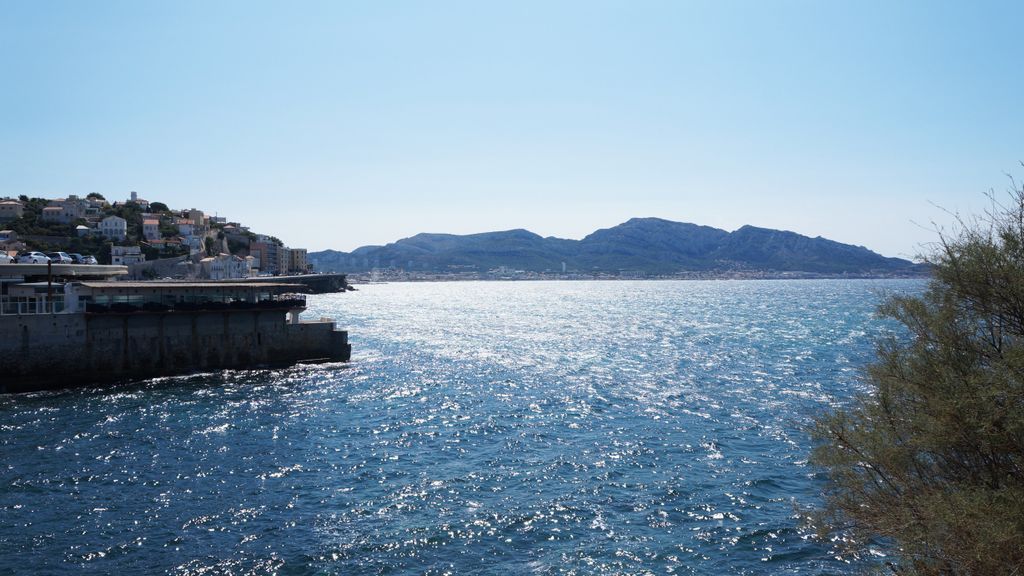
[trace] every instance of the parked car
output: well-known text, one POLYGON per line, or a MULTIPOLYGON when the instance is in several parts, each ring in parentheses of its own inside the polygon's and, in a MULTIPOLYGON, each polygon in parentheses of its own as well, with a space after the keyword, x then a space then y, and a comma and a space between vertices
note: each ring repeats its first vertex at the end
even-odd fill
POLYGON ((72 259, 75 264, 91 265, 98 264, 94 256, 88 255, 84 255, 77 253, 69 253, 69 255, 72 259))
POLYGON ((44 264, 50 262, 50 259, 43 253, 35 251, 27 251, 19 254, 17 258, 17 263, 38 264, 44 264))
POLYGON ((11 257, 8 253, 0 251, 0 264, 7 264, 15 262, 15 258, 11 257))
POLYGON ((45 255, 55 264, 71 264, 75 262, 67 253, 63 252, 50 252, 45 255))

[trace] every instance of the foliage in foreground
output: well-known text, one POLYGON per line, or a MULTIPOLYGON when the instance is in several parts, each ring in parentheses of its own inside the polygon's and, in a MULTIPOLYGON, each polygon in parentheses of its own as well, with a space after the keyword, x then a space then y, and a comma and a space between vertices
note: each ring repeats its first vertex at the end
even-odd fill
POLYGON ((930 261, 934 267, 933 278, 922 297, 893 297, 882 306, 881 313, 902 323, 911 336, 881 343, 877 360, 866 373, 873 394, 860 398, 855 405, 819 418, 814 429, 819 442, 811 461, 826 469, 831 481, 820 520, 830 529, 861 543, 880 542, 891 547, 897 561, 890 567, 900 574, 1024 574, 1024 189, 1014 185, 1009 206, 997 204, 978 220, 961 225, 954 237, 943 237, 930 261))

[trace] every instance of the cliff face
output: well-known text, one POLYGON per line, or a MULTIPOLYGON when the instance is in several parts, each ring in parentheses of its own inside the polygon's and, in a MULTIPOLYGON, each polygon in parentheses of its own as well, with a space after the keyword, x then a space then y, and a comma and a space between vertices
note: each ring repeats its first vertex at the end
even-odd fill
POLYGON ((812 238, 791 232, 745 226, 731 233, 721 229, 654 218, 635 218, 615 227, 599 230, 578 241, 541 236, 522 229, 469 235, 421 234, 382 246, 364 246, 350 253, 331 251, 309 253, 309 259, 321 271, 357 271, 390 267, 424 272, 485 271, 499 267, 538 272, 561 272, 562 262, 570 270, 585 272, 636 272, 664 274, 686 271, 718 271, 737 270, 779 272, 809 272, 829 274, 856 273, 912 273, 918 266, 907 260, 884 257, 865 248, 840 243, 820 237, 812 238))

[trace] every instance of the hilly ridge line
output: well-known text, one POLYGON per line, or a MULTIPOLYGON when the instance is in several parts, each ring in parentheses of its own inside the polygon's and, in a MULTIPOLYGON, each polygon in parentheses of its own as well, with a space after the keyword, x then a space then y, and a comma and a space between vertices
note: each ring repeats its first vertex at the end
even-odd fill
POLYGON ((579 273, 670 275, 691 272, 725 272, 736 271, 781 273, 792 272, 826 275, 918 275, 924 273, 924 266, 904 259, 885 257, 864 247, 841 243, 821 237, 809 237, 793 232, 746 225, 732 232, 711 227, 656 218, 634 218, 614 227, 598 230, 579 240, 544 237, 524 229, 459 235, 438 233, 422 233, 381 246, 363 246, 350 252, 329 250, 309 253, 309 260, 319 271, 360 272, 378 269, 400 269, 412 272, 438 273, 483 272, 496 268, 538 273, 574 272, 579 273))

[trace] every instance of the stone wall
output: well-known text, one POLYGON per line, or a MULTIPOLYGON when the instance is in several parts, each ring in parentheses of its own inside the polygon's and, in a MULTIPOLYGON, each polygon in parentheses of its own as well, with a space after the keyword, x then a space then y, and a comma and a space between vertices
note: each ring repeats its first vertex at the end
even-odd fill
POLYGON ((179 264, 188 262, 189 255, 170 258, 165 258, 132 264, 128 266, 129 274, 127 278, 137 280, 143 280, 151 278, 155 278, 172 277, 172 278, 183 277, 179 272, 188 271, 188 266, 179 266, 179 264))
POLYGON ((259 311, 229 310, 225 311, 75 315, 32 315, 0 317, 0 391, 11 392, 66 387, 75 385, 177 374, 215 369, 286 365, 304 361, 348 361, 350 350, 346 333, 334 330, 334 323, 329 321, 285 323, 285 311, 259 311))

